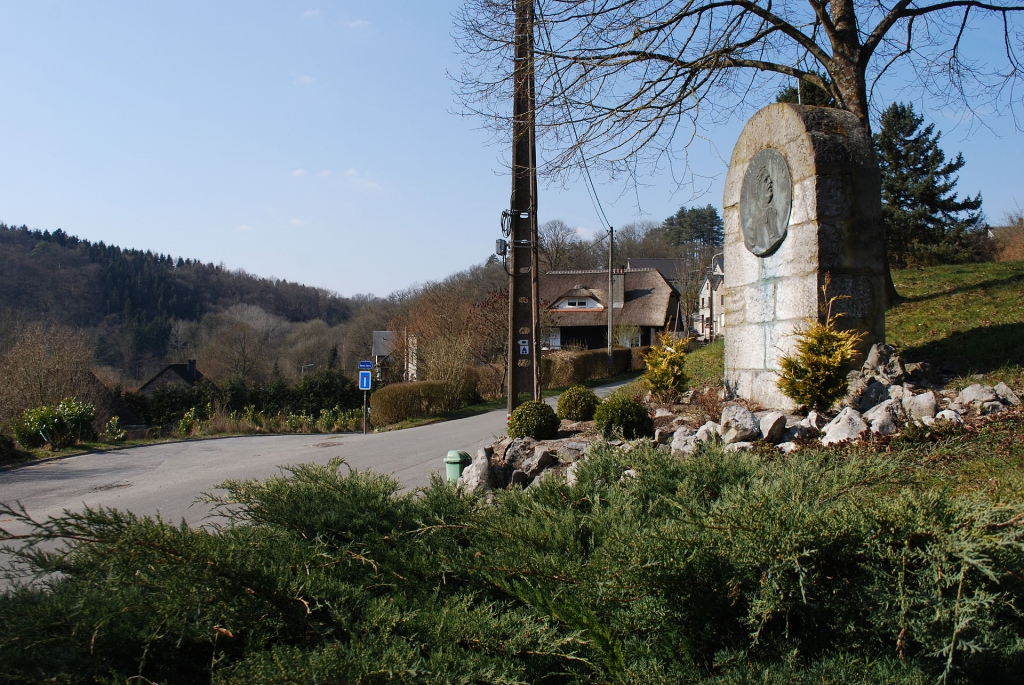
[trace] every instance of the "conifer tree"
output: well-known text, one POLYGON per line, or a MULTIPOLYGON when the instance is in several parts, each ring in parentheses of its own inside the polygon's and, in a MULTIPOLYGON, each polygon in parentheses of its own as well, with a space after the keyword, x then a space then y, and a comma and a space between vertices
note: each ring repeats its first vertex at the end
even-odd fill
POLYGON ((980 210, 982 203, 981 193, 960 200, 954 190, 959 178, 955 175, 966 163, 961 153, 948 162, 939 145, 941 132, 935 132, 933 123, 921 128, 923 117, 916 114, 910 104, 894 103, 882 114, 880 131, 874 137, 882 179, 882 209, 887 252, 892 265, 900 269, 912 262, 945 262, 964 261, 971 258, 970 235, 982 227, 984 218, 980 210))
POLYGON ((710 204, 704 207, 682 207, 672 216, 667 218, 663 223, 663 227, 672 245, 678 246, 690 243, 694 243, 703 246, 721 246, 724 241, 724 224, 716 208, 710 204))

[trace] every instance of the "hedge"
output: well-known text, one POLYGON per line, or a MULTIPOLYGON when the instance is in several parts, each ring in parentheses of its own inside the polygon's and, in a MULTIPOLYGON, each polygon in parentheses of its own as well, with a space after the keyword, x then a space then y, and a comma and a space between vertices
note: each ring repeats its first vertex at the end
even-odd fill
POLYGON ((430 415, 457 408, 449 405, 451 394, 449 384, 442 381, 418 381, 420 382, 397 383, 383 387, 373 392, 370 397, 371 423, 375 428, 393 424, 411 418, 430 415))
POLYGON ((646 369, 646 356, 652 348, 652 346, 639 346, 630 348, 632 354, 630 370, 635 371, 642 371, 646 369))
POLYGON ((575 385, 589 380, 598 379, 626 372, 631 369, 633 354, 631 348, 613 348, 613 374, 608 374, 608 357, 606 348, 576 352, 566 351, 557 351, 546 354, 542 359, 541 373, 542 383, 545 387, 561 387, 575 385))

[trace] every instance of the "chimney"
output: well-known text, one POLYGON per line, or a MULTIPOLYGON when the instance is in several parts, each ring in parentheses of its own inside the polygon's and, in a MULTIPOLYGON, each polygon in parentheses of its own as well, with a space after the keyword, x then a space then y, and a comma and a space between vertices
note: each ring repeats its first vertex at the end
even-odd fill
POLYGON ((187 365, 187 373, 189 378, 194 381, 196 378, 196 360, 188 360, 187 365))
POLYGON ((620 309, 624 306, 624 286, 625 274, 621 271, 613 272, 612 279, 612 287, 613 291, 612 296, 612 304, 613 308, 620 309))

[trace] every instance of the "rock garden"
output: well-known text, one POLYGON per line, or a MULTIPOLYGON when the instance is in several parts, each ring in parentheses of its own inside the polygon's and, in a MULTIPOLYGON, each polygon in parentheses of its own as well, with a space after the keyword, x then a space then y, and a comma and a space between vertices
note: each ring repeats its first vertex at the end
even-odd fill
POLYGON ((508 435, 480 448, 458 482, 464 490, 489 490, 516 487, 528 488, 546 477, 563 478, 571 485, 592 444, 610 444, 628 450, 647 443, 671 458, 684 458, 695 453, 704 443, 718 443, 730 452, 775 451, 786 454, 805 448, 890 440, 908 428, 919 431, 981 421, 1021 404, 1019 393, 1002 382, 992 385, 975 383, 959 388, 950 375, 928 363, 903 363, 892 346, 877 344, 871 347, 861 367, 847 373, 847 394, 827 411, 813 410, 788 414, 728 398, 721 387, 679 392, 668 402, 643 381, 626 386, 601 403, 593 393, 580 385, 569 389, 565 395, 569 401, 560 401, 557 413, 549 407, 528 406, 526 411, 545 416, 548 425, 539 431, 512 425, 508 435), (647 416, 600 421, 602 407, 616 407, 620 415, 625 407, 641 407, 647 416))

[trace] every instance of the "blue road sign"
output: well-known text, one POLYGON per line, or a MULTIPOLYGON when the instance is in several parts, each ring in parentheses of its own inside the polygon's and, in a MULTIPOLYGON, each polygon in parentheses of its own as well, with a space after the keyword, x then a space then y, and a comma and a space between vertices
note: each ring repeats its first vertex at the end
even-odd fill
POLYGON ((362 360, 358 362, 358 369, 373 369, 373 362, 368 360, 362 360))
POLYGON ((371 371, 359 371, 359 389, 366 391, 371 389, 372 382, 371 377, 371 371))

